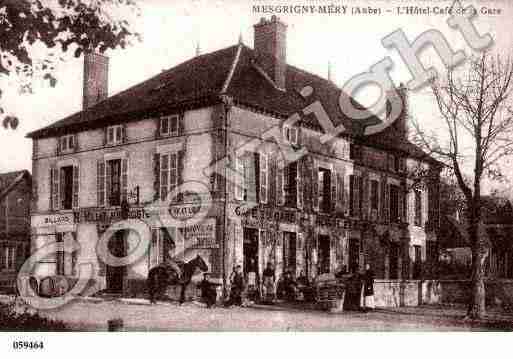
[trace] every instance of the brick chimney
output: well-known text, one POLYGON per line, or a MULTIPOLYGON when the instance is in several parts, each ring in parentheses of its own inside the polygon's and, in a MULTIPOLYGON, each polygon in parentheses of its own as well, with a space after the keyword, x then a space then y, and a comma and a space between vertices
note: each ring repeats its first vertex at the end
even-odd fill
POLYGON ((285 90, 286 72, 286 35, 287 25, 282 22, 279 18, 273 15, 270 20, 261 17, 260 22, 254 25, 254 48, 258 57, 258 63, 274 82, 277 87, 285 90))
POLYGON ((398 106, 402 106, 401 112, 397 119, 396 119, 392 125, 398 133, 403 139, 407 139, 409 130, 408 121, 408 116, 409 112, 408 105, 408 90, 405 85, 401 83, 399 87, 395 90, 399 96, 397 96, 394 94, 388 94, 387 111, 387 116, 389 116, 391 109, 390 107, 394 102, 399 101, 402 103, 398 106))
POLYGON ((109 58, 103 55, 93 52, 86 52, 84 56, 84 67, 83 90, 83 110, 85 110, 104 100, 108 97, 108 80, 109 58))

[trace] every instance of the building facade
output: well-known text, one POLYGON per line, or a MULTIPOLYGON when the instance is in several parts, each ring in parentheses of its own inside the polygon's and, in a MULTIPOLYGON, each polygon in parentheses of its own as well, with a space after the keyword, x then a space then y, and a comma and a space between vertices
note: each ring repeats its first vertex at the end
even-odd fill
POLYGON ((30 215, 31 193, 32 186, 31 181, 31 176, 28 171, 24 170, 0 174, 0 291, 12 292, 16 285, 16 279, 19 268, 22 266, 30 251, 30 215))
MULTIPOLYGON (((33 251, 51 242, 78 242, 81 250, 70 253, 58 253, 37 265, 39 275, 55 274, 77 276, 81 264, 92 263, 95 268, 94 280, 100 288, 115 292, 139 292, 150 268, 163 261, 170 250, 175 258, 187 261, 201 254, 215 278, 225 283, 234 265, 241 264, 245 271, 256 268, 260 274, 270 261, 279 275, 286 269, 298 275, 302 272, 311 277, 345 268, 352 273, 360 270, 369 262, 380 279, 421 278, 423 263, 432 257, 438 220, 438 164, 408 141, 406 132, 407 110, 395 124, 379 134, 365 137, 358 134, 358 124, 345 117, 337 107, 341 91, 332 82, 286 64, 286 25, 274 17, 255 24, 255 50, 241 43, 209 54, 197 56, 143 83, 114 96, 106 98, 108 62, 102 55, 87 54, 83 96, 95 96, 83 111, 30 134, 33 142, 34 210, 32 217, 33 251), (149 249, 135 262, 125 266, 111 266, 98 259, 97 243, 113 224, 127 218, 143 221, 151 232, 149 249), (335 124, 343 122, 348 130, 324 144, 321 138, 323 133, 312 103, 319 104, 335 124), (413 186, 410 169, 421 167, 431 174, 424 186, 413 186), (309 85, 313 90, 312 98, 307 101, 300 91, 309 85)), ((132 252, 140 239, 135 231, 121 228, 114 231, 108 246, 111 253, 119 257, 132 252)))

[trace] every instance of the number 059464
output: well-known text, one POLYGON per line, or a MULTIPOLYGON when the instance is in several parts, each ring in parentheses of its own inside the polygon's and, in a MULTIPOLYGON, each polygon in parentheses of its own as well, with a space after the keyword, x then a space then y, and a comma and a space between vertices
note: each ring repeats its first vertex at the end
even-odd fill
POLYGON ((13 341, 13 349, 18 350, 40 350, 44 349, 44 343, 41 341, 23 341, 19 340, 21 341, 13 341))

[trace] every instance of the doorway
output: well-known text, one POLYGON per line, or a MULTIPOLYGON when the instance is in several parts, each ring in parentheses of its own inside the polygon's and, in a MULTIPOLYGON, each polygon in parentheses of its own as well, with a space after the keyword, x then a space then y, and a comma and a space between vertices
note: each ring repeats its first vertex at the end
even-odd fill
POLYGON ((360 251, 359 240, 356 238, 353 238, 349 239, 349 272, 352 273, 357 273, 359 270, 359 263, 360 251))
POLYGON ((283 232, 283 260, 284 272, 289 270, 295 278, 296 272, 297 263, 296 252, 297 248, 296 233, 294 232, 283 232))
MULTIPOLYGON (((107 292, 111 293, 120 294, 123 292, 123 286, 124 278, 126 274, 126 266, 111 266, 107 264, 106 267, 106 288, 107 292)), ((116 232, 115 232, 108 242, 108 246, 109 252, 113 256, 121 258, 126 256, 126 252, 127 250, 125 240, 125 232, 121 230, 116 232)))
POLYGON ((258 242, 258 238, 259 238, 257 229, 244 227, 243 232, 243 270, 244 274, 252 272, 258 273, 258 251, 259 247, 258 242))
POLYGON ((391 243, 390 245, 389 264, 389 279, 398 279, 399 273, 398 274, 399 268, 399 245, 395 243, 391 243))
POLYGON ((319 262, 318 260, 319 268, 319 274, 324 274, 330 272, 330 237, 327 235, 319 235, 318 246, 318 254, 319 262))

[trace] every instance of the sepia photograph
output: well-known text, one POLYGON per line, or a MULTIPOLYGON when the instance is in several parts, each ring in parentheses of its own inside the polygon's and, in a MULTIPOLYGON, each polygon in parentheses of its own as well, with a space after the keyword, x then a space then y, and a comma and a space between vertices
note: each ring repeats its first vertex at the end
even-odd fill
MULTIPOLYGON (((0 0, 0 333, 6 352, 45 352, 55 332, 117 332, 118 344, 142 338, 120 332, 165 332, 156 342, 171 340, 173 332, 200 332, 246 333, 309 332, 333 333, 366 332, 369 339, 377 332, 509 332, 513 331, 513 4, 506 0, 251 0, 0 0)), ((254 354, 268 356, 265 343, 254 354)))

